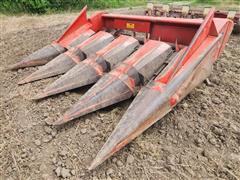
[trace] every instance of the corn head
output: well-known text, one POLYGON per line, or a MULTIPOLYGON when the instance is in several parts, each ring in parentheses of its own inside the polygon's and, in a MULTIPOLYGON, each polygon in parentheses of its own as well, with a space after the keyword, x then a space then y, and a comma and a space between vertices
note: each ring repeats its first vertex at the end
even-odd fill
POLYGON ((42 65, 37 71, 21 80, 18 84, 23 84, 58 75, 63 74, 60 78, 48 86, 33 98, 38 100, 83 86, 95 84, 64 114, 53 125, 61 125, 97 110, 136 96, 124 115, 94 160, 89 169, 93 169, 133 140, 152 125, 166 115, 170 111, 211 73, 213 64, 223 51, 235 24, 231 19, 214 17, 215 13, 214 9, 210 9, 204 19, 193 19, 165 17, 141 16, 113 14, 102 12, 98 12, 87 19, 86 6, 59 39, 30 55, 9 68, 14 69, 42 65))

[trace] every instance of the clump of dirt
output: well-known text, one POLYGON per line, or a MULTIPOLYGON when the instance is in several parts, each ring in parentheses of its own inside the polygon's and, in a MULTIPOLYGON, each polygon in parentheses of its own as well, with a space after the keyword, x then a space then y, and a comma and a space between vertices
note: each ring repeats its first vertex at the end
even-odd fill
MULTIPOLYGON (((32 101, 28 99, 57 78, 43 80, 22 86, 18 86, 17 82, 38 68, 28 68, 16 71, 4 71, 4 67, 18 61, 24 56, 42 47, 58 37, 67 25, 63 23, 58 24, 49 22, 48 16, 44 16, 43 21, 50 23, 45 27, 40 26, 36 28, 27 25, 19 31, 17 30, 1 33, 0 62, 1 73, 0 80, 0 126, 1 130, 0 139, 0 176, 4 179, 59 179, 63 178, 74 179, 131 179, 135 178, 146 179, 215 179, 219 178, 226 179, 240 179, 240 104, 239 100, 240 90, 240 36, 231 36, 230 40, 226 47, 224 52, 215 64, 213 72, 209 79, 193 91, 171 112, 160 121, 153 126, 94 171, 88 172, 87 168, 116 125, 131 102, 129 100, 85 116, 59 128, 50 126, 49 122, 54 121, 73 104, 77 101, 88 88, 73 91, 38 101, 32 101)), ((69 21, 67 13, 65 19, 69 21)), ((19 19, 24 20, 16 17, 16 24, 19 19)))

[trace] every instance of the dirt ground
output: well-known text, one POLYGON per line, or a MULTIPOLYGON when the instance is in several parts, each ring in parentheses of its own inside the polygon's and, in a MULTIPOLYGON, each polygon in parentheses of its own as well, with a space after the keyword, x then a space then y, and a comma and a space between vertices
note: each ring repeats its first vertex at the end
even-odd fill
POLYGON ((94 171, 89 172, 87 168, 110 134, 131 102, 131 100, 126 101, 85 116, 62 127, 51 127, 48 122, 54 121, 70 107, 88 88, 72 91, 36 102, 28 99, 49 84, 54 81, 56 77, 21 86, 16 85, 18 81, 38 68, 28 68, 16 71, 4 71, 5 67, 18 61, 26 55, 42 47, 58 37, 76 15, 76 13, 69 14, 41 16, 1 17, 0 22, 0 104, 0 179, 17 180, 43 179, 50 180, 60 179, 64 177, 71 179, 194 179, 240 179, 240 173, 240 89, 240 36, 232 36, 224 52, 215 64, 213 72, 208 81, 203 83, 181 102, 174 110, 111 158, 94 171))

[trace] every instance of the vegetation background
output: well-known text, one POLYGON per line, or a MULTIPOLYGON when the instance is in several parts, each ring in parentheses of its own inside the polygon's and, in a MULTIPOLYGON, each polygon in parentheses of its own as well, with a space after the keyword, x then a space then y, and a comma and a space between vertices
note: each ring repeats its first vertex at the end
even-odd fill
MULTIPOLYGON (((104 9, 111 8, 128 7, 135 6, 144 5, 149 1, 145 0, 0 0, 0 14, 16 14, 20 13, 39 14, 52 13, 66 11, 72 11, 81 9, 83 6, 88 5, 88 8, 93 9, 104 9)), ((240 9, 240 0, 188 0, 182 1, 184 0, 178 0, 178 2, 183 3, 197 5, 195 4, 214 5, 218 6, 222 4, 227 5, 233 5, 231 6, 240 9)), ((154 2, 158 3, 162 3, 177 2, 172 0, 153 0, 154 2)))
POLYGON ((117 8, 120 7, 136 6, 145 4, 147 2, 144 0, 1 0, 0 3, 0 12, 5 14, 18 13, 19 13, 42 14, 62 11, 69 11, 78 10, 82 8, 84 7, 82 6, 88 5, 88 8, 93 9, 117 8))

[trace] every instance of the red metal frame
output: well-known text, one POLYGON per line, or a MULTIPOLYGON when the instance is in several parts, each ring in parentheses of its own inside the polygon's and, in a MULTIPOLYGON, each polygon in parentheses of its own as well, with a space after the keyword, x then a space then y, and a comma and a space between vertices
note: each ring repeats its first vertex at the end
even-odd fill
MULTIPOLYGON (((195 52, 198 50, 209 36, 217 37, 223 32, 223 38, 221 38, 221 45, 217 49, 215 55, 213 59, 216 60, 220 53, 223 49, 229 36, 233 26, 233 22, 231 20, 220 18, 214 18, 215 10, 213 9, 210 10, 204 21, 200 19, 188 19, 188 20, 181 18, 159 17, 143 16, 122 15, 116 14, 109 14, 101 12, 97 13, 87 20, 86 15, 86 6, 81 12, 79 16, 58 41, 60 43, 68 42, 73 38, 74 34, 89 28, 93 29, 94 31, 115 29, 120 30, 131 30, 129 31, 144 33, 149 34, 148 38, 155 40, 160 40, 166 42, 188 46, 187 48, 184 48, 171 66, 165 70, 164 74, 162 73, 155 81, 161 84, 166 84, 171 81, 174 76, 184 69, 186 63, 191 60, 193 55, 196 56, 195 52)), ((175 47, 179 50, 178 46, 175 47)))
POLYGON ((96 32, 99 31, 102 26, 102 20, 101 22, 102 15, 105 12, 97 12, 94 14, 88 19, 87 16, 87 6, 85 6, 81 11, 79 15, 67 29, 60 37, 60 38, 53 42, 59 44, 62 46, 67 48, 72 41, 79 35, 84 32, 85 32, 90 29, 91 29, 96 32))
MULTIPOLYGON (((204 57, 200 60, 206 63, 212 64, 217 59, 224 47, 229 37, 234 25, 231 20, 224 19, 218 20, 220 19, 214 21, 214 9, 212 9, 207 16, 198 31, 195 35, 191 43, 187 49, 182 50, 182 53, 179 54, 175 61, 165 72, 160 74, 155 80, 158 85, 153 87, 155 88, 153 89, 164 90, 160 88, 165 86, 169 83, 174 83, 170 80, 179 76, 186 71, 190 71, 189 65, 194 64, 194 61, 204 54, 206 48, 209 48, 212 43, 218 39, 217 42, 216 47, 211 47, 210 51, 205 53, 208 60, 204 57), (209 54, 212 54, 209 59, 209 54)), ((170 99, 171 106, 175 106, 178 101, 183 98, 178 96, 174 95, 170 99)))
POLYGON ((115 14, 110 14, 102 12, 98 12, 93 15, 88 19, 86 15, 87 7, 84 7, 80 14, 76 19, 63 34, 59 39, 54 42, 57 43, 64 47, 68 47, 69 44, 80 34, 90 29, 96 32, 100 30, 111 29, 117 29, 130 30, 134 32, 149 33, 150 39, 157 40, 161 39, 161 41, 165 41, 171 43, 175 43, 177 38, 178 43, 184 45, 188 45, 192 39, 202 22, 202 19, 190 19, 187 21, 183 20, 185 19, 175 18, 158 17, 140 16, 125 15, 115 14))
MULTIPOLYGON (((66 31, 56 42, 60 44, 65 47, 73 40, 76 35, 85 31, 90 28, 96 32, 100 30, 109 30, 113 29, 130 30, 130 31, 144 33, 149 34, 149 38, 153 40, 160 40, 166 42, 173 43, 173 44, 177 41, 178 44, 188 46, 191 42, 196 33, 203 21, 202 19, 188 19, 188 20, 181 18, 161 17, 143 16, 139 16, 116 14, 110 14, 102 12, 98 12, 93 15, 87 20, 86 13, 86 6, 80 13, 78 17, 66 31)), ((211 27, 219 28, 223 25, 226 19, 214 18, 214 23, 217 25, 211 27)), ((211 33, 216 33, 216 29, 210 29, 211 33)), ((213 14, 211 18, 213 18, 213 14)))
MULTIPOLYGON (((191 19, 160 17, 109 14, 102 12, 98 12, 87 19, 86 6, 77 18, 56 42, 60 46, 64 47, 64 51, 68 48, 71 43, 79 40, 79 36, 90 31, 94 35, 86 39, 46 65, 43 69, 30 76, 30 80, 39 80, 40 76, 45 78, 50 76, 61 74, 70 70, 69 76, 63 77, 64 81, 60 81, 57 88, 64 86, 69 77, 79 81, 79 76, 82 72, 95 79, 87 79, 87 83, 92 83, 97 81, 99 76, 103 76, 72 108, 65 113, 62 118, 54 123, 56 125, 62 124, 89 113, 129 98, 135 95, 139 90, 141 86, 144 86, 138 94, 124 116, 103 148, 99 153, 89 169, 93 169, 140 134, 154 123, 164 116, 194 88, 210 75, 213 64, 223 50, 233 28, 233 21, 223 18, 214 18, 215 9, 211 9, 205 19, 191 19), (116 68, 110 71, 111 63, 102 56, 104 51, 95 52, 104 47, 104 41, 98 41, 97 45, 93 43, 97 39, 103 39, 110 36, 105 43, 112 41, 119 30, 125 30, 132 31, 134 37, 137 33, 144 33, 146 40, 144 45, 136 51, 132 50, 133 54, 128 59, 124 59, 131 54, 124 56, 116 68), (177 55, 172 59, 174 49, 174 44, 177 55), (161 70, 155 79, 153 75, 161 70), (86 57, 91 57, 80 63, 86 57), (109 70, 109 74, 102 75, 109 70), (78 74, 71 74, 76 71, 78 74)), ((105 48, 105 52, 114 47, 116 43, 114 43, 105 48)), ((80 87, 71 83, 67 88, 80 87)), ((38 99, 52 94, 43 94, 37 97, 38 99)), ((54 92, 65 92, 54 89, 54 92)), ((27 77, 24 82, 30 82, 27 77)), ((70 90, 65 87, 65 90, 70 90)), ((133 40, 137 41, 135 37, 133 40)))

